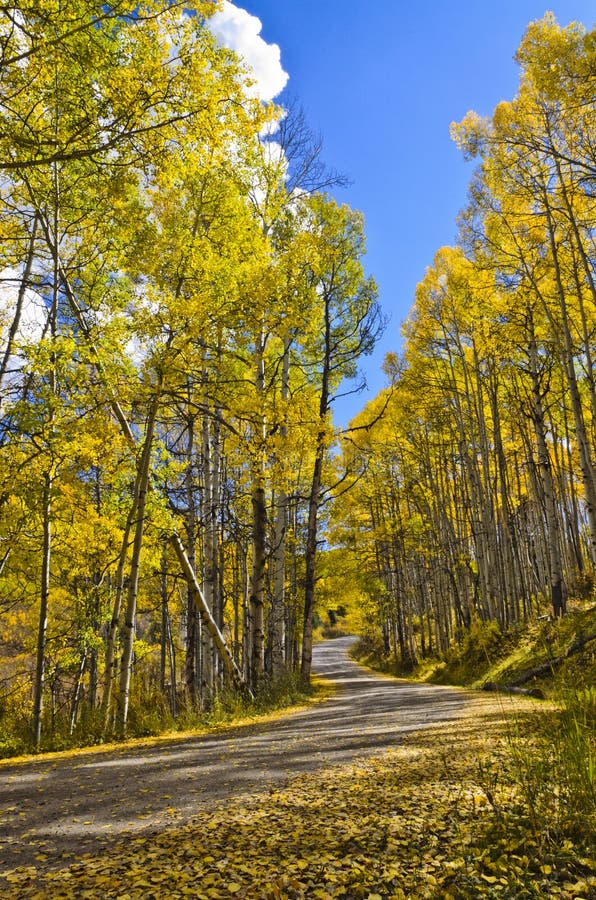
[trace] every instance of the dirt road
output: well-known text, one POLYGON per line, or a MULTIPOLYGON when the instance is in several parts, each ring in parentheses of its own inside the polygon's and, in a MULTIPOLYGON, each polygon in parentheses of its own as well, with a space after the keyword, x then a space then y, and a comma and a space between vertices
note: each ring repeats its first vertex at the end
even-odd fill
POLYGON ((347 657, 350 638, 342 638, 315 646, 313 670, 337 683, 337 694, 330 700, 276 721, 239 728, 222 734, 170 740, 153 747, 94 752, 66 759, 50 759, 0 766, 0 872, 31 864, 40 869, 66 864, 68 860, 133 833, 158 831, 186 820, 223 799, 268 791, 283 784, 295 774, 344 764, 362 756, 376 755, 398 743, 406 733, 458 716, 469 695, 461 690, 393 681, 362 670, 347 657))

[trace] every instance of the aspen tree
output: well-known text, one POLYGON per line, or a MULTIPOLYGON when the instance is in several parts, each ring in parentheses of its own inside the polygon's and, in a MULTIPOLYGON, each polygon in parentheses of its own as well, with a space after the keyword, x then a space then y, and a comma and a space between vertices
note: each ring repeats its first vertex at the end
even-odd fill
POLYGON ((314 198, 311 203, 313 251, 317 254, 313 258, 312 286, 320 311, 321 337, 314 346, 318 395, 315 454, 309 493, 305 553, 304 619, 300 676, 305 680, 310 678, 318 532, 318 516, 323 494, 323 465, 332 440, 330 425, 330 411, 335 389, 342 378, 355 374, 355 367, 360 355, 371 352, 381 324, 374 282, 365 279, 360 260, 364 250, 361 218, 356 214, 325 199, 314 198))

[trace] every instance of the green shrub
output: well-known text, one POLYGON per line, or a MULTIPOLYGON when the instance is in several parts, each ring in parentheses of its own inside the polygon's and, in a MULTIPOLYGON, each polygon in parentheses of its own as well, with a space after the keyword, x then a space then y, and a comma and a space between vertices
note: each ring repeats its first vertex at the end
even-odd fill
POLYGON ((493 621, 483 621, 476 619, 471 622, 470 629, 464 634, 462 649, 462 654, 469 662, 489 662, 498 650, 502 640, 502 633, 497 623, 493 621))

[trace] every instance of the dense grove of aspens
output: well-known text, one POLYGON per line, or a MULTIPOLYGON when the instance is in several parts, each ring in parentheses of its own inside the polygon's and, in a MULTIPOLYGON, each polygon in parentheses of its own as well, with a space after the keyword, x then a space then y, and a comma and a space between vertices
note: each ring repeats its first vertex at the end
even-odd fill
POLYGON ((334 439, 329 408, 341 379, 354 376, 359 355, 371 351, 381 323, 374 282, 363 271, 364 236, 361 216, 324 193, 341 180, 319 160, 319 147, 298 107, 283 111, 253 98, 249 74, 235 54, 218 45, 207 24, 217 5, 199 0, 192 15, 178 2, 35 1, 4 8, 0 34, 0 292, 3 342, 0 364, 0 685, 3 752, 153 731, 215 708, 232 689, 248 698, 293 671, 307 684, 311 659, 318 507, 338 475, 328 458, 334 439))
POLYGON ((391 385, 369 404, 353 425, 376 424, 352 433, 344 445, 345 464, 355 469, 354 485, 335 509, 337 536, 359 558, 358 569, 369 574, 367 616, 382 633, 384 648, 406 672, 422 657, 444 652, 474 628, 512 629, 540 616, 561 617, 568 608, 592 604, 596 566, 596 252, 594 226, 596 211, 596 34, 574 24, 562 29, 550 14, 529 26, 517 54, 522 78, 514 100, 500 103, 490 119, 471 112, 451 132, 465 155, 478 161, 460 221, 458 245, 440 248, 419 285, 413 307, 403 329, 404 352, 385 361, 391 385))
POLYGON ((456 247, 441 249, 422 281, 404 333, 404 352, 386 361, 389 385, 341 435, 331 420, 332 399, 372 346, 382 324, 374 282, 363 273, 363 218, 325 192, 338 179, 324 167, 300 110, 281 111, 251 97, 242 63, 217 44, 207 26, 214 4, 198 3, 191 17, 177 4, 65 0, 17 4, 2 25, 0 54, 0 292, 3 341, 0 362, 0 742, 2 753, 153 731, 221 705, 232 689, 248 698, 295 674, 309 680, 316 599, 325 601, 326 572, 332 570, 335 607, 351 606, 407 670, 422 656, 443 651, 480 621, 506 629, 551 610, 558 617, 572 598, 590 598, 596 565, 596 437, 594 217, 595 37, 576 25, 562 30, 550 16, 530 26, 518 53, 522 74, 518 96, 485 121, 470 113, 453 133, 466 154, 480 158, 456 247), (321 552, 322 512, 328 544, 337 549, 321 552))

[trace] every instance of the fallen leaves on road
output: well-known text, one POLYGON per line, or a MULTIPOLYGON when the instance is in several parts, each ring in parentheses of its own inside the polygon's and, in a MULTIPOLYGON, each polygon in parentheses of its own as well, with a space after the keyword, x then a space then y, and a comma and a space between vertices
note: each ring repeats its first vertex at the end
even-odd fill
POLYGON ((596 895, 595 862, 572 846, 563 845, 555 850, 533 834, 527 822, 511 819, 515 827, 503 828, 503 819, 514 810, 516 800, 506 782, 484 784, 482 758, 490 753, 493 772, 503 747, 503 707, 494 699, 450 725, 437 726, 409 737, 401 747, 381 757, 296 778, 285 789, 241 800, 197 817, 188 825, 115 845, 101 855, 87 855, 68 868, 43 874, 31 867, 10 872, 0 890, 3 896, 17 898, 117 898, 127 900, 193 897, 202 900, 233 898, 349 900, 402 900, 409 898, 533 897, 588 898, 596 895))

